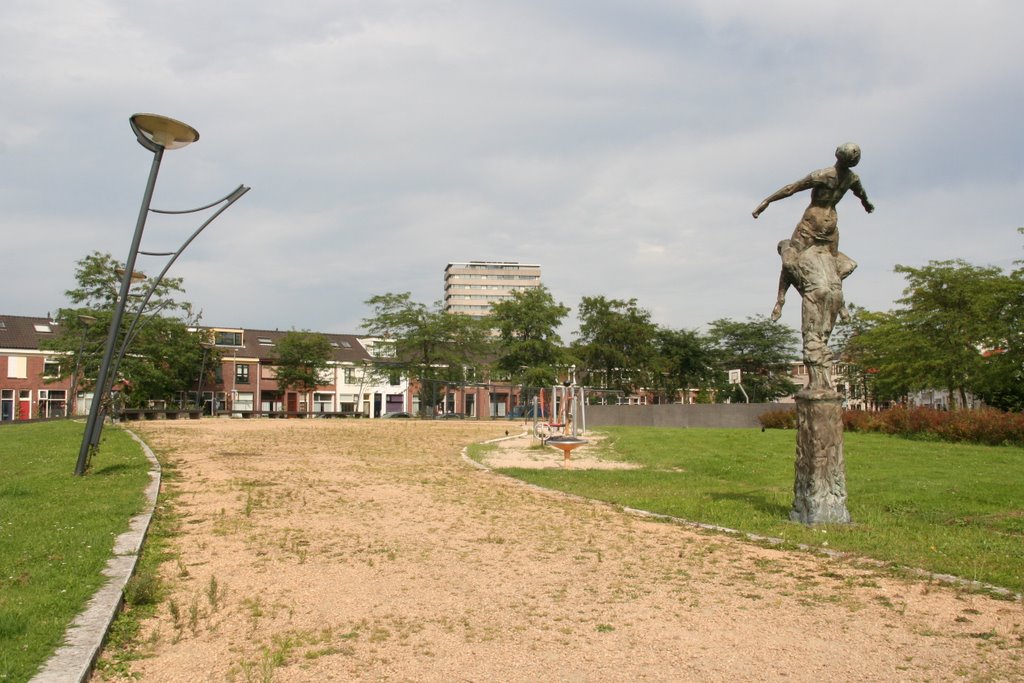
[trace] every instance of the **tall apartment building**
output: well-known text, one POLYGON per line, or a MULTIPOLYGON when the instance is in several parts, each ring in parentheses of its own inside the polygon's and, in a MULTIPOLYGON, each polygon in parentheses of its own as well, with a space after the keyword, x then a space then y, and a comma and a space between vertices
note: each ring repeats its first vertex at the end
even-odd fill
POLYGON ((449 262, 444 270, 444 312, 457 313, 480 318, 491 315, 491 305, 510 298, 514 292, 536 288, 541 285, 541 266, 536 264, 523 264, 516 262, 485 261, 449 262))

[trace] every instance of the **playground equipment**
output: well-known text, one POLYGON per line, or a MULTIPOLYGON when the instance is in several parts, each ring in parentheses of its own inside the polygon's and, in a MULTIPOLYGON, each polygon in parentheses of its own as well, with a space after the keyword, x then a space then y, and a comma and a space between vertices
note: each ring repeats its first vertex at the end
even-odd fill
POLYGON ((548 412, 544 403, 544 391, 540 391, 540 396, 534 398, 534 415, 543 414, 553 415, 550 422, 542 422, 536 418, 534 422, 534 433, 543 445, 548 445, 563 451, 563 466, 567 469, 570 465, 571 452, 588 442, 578 436, 578 424, 585 432, 585 412, 584 389, 575 384, 574 371, 562 386, 556 385, 552 388, 552 410, 548 412))

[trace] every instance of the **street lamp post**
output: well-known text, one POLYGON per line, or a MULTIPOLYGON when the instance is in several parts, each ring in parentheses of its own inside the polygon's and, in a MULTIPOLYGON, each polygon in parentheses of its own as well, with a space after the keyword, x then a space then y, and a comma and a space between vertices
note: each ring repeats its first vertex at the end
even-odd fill
MULTIPOLYGON (((76 477, 86 473, 94 444, 98 444, 100 428, 99 420, 103 412, 102 404, 106 399, 110 371, 132 281, 136 259, 140 252, 141 241, 164 151, 184 147, 199 139, 199 133, 192 127, 179 121, 155 114, 135 114, 130 119, 130 124, 139 144, 153 153, 153 159, 130 248, 125 264, 119 294, 115 306, 96 383, 96 394, 91 405, 75 471, 76 477)), ((198 233, 211 222, 212 217, 184 243, 151 286, 140 306, 133 325, 141 314, 153 291, 170 265, 198 233)), ((247 191, 248 187, 240 186, 229 198, 234 201, 247 191)), ((126 350, 127 338, 119 356, 126 350)), ((223 211, 225 206, 214 217, 223 211)))
MULTIPOLYGON (((166 210, 150 209, 152 213, 169 214, 189 214, 209 209, 220 204, 221 206, 188 237, 175 252, 160 252, 138 251, 140 255, 170 257, 160 272, 151 282, 145 294, 140 296, 140 302, 115 358, 110 376, 111 388, 116 378, 117 370, 129 347, 141 328, 169 302, 165 302, 157 310, 150 313, 148 318, 139 324, 148 304, 165 275, 181 254, 199 234, 236 201, 249 191, 249 187, 241 185, 224 197, 206 205, 192 209, 172 211, 166 210)), ((94 450, 98 445, 103 426, 103 413, 97 421, 90 439, 94 450)), ((131 277, 144 280, 146 276, 134 272, 131 277)))
MULTIPOLYGON (((143 321, 142 325, 137 326, 146 304, 146 300, 142 300, 127 330, 117 353, 115 353, 108 374, 109 379, 107 387, 103 388, 102 395, 106 397, 112 394, 114 384, 118 375, 121 363, 129 346, 144 326, 148 322, 158 315, 169 302, 164 302, 143 321)), ((92 434, 90 443, 94 451, 98 446, 108 406, 101 406, 101 411, 92 434)), ((135 273, 132 278, 140 281, 146 278, 140 273, 135 273)))

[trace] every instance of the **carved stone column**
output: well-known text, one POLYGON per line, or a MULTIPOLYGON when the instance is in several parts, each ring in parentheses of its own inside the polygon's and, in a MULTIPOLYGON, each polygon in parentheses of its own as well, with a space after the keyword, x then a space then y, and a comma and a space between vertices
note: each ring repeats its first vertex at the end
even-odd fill
POLYGON ((797 394, 797 442, 795 468, 794 499, 789 519, 806 524, 833 523, 847 523, 851 521, 846 506, 847 493, 846 488, 841 395, 831 389, 805 389, 797 394))

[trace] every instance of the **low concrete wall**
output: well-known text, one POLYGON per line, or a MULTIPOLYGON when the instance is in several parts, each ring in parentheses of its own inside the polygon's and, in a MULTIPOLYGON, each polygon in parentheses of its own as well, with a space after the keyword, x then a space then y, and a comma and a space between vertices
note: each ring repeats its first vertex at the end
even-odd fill
POLYGON ((725 404, 622 406, 617 405, 599 406, 586 406, 586 427, 619 426, 733 428, 760 428, 759 416, 769 411, 792 409, 790 405, 774 403, 754 403, 750 404, 725 404))

